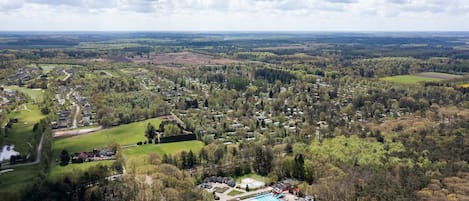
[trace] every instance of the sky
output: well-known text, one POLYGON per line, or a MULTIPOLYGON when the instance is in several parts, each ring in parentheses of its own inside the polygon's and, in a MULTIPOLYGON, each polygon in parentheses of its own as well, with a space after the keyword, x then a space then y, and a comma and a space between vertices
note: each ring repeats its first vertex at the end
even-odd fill
POLYGON ((0 0, 0 31, 469 31, 469 0, 0 0))

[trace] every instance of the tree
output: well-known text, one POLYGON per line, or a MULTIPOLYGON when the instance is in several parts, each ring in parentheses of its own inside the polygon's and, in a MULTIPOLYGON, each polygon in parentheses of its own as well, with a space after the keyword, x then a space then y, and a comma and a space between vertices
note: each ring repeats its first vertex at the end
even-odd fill
POLYGON ((195 155, 192 150, 190 150, 187 156, 187 168, 193 168, 195 164, 196 159, 195 156, 195 155))
POLYGON ((147 126, 147 128, 145 132, 145 136, 147 137, 149 142, 151 142, 155 136, 156 133, 155 130, 154 126, 150 123, 148 123, 147 126))
POLYGON ((64 151, 63 149, 60 155, 60 164, 61 166, 65 166, 69 164, 70 158, 70 156, 67 150, 64 149, 64 151))
POLYGON ((293 175, 294 177, 299 179, 303 179, 305 174, 304 167, 304 158, 302 154, 297 154, 296 156, 295 154, 295 159, 293 175))
POLYGON ((171 136, 175 136, 180 134, 181 133, 181 129, 176 125, 171 123, 172 124, 168 124, 164 126, 164 134, 166 137, 171 136))

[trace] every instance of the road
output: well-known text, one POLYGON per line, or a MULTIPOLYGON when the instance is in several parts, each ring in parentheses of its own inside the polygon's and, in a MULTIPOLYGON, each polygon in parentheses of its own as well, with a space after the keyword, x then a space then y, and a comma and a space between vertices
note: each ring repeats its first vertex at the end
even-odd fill
POLYGON ((70 99, 71 94, 75 91, 73 90, 75 89, 71 88, 69 93, 66 95, 66 99, 70 101, 75 108, 74 116, 73 117, 72 124, 71 128, 73 129, 78 127, 78 117, 80 113, 81 108, 80 107, 71 97, 70 99))
POLYGON ((63 69, 63 73, 66 74, 66 77, 62 80, 65 81, 71 77, 71 74, 67 72, 64 70, 63 69))
POLYGON ((41 137, 40 141, 37 147, 37 153, 35 161, 27 163, 23 163, 11 165, 2 165, 0 168, 1 169, 10 169, 19 167, 28 166, 39 164, 42 156, 41 153, 42 151, 43 141, 45 133, 43 133, 41 137))

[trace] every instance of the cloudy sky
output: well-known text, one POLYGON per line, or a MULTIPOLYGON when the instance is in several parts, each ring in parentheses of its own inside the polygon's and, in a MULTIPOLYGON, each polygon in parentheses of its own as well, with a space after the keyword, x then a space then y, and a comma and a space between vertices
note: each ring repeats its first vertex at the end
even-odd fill
POLYGON ((0 0, 0 30, 49 30, 60 31, 64 30, 83 31, 190 31, 314 31, 469 31, 469 0, 0 0))

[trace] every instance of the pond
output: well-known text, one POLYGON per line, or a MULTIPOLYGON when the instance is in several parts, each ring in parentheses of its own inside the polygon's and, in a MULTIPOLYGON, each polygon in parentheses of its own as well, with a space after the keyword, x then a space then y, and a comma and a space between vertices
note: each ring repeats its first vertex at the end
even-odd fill
POLYGON ((0 161, 9 160, 11 156, 20 155, 20 153, 16 151, 14 151, 14 145, 4 145, 1 151, 0 152, 0 161))

